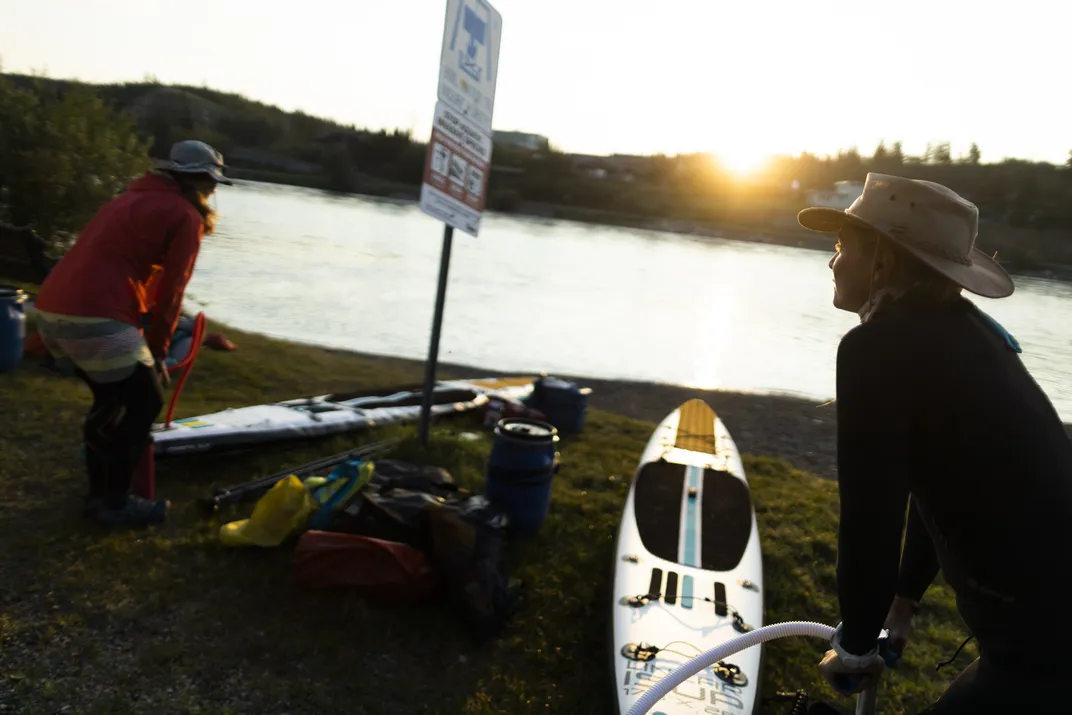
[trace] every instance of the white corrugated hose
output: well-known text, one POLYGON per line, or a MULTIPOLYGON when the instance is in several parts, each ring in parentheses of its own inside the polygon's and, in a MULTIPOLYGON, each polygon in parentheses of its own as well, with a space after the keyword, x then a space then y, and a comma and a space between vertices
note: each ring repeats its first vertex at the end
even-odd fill
POLYGON ((806 621, 790 621, 761 627, 753 631, 740 635, 705 652, 694 657, 665 676, 640 697, 629 710, 627 715, 646 715, 655 704, 683 682, 705 668, 729 657, 744 649, 775 639, 794 636, 810 636, 830 641, 834 634, 835 628, 821 623, 806 621))

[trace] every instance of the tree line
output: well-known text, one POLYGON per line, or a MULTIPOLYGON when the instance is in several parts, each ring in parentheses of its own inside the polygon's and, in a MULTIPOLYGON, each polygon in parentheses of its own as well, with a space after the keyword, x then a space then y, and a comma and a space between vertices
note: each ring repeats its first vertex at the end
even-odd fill
MULTIPOLYGON (((425 144, 406 131, 371 131, 298 112, 289 112, 242 96, 205 87, 163 85, 151 77, 136 83, 97 85, 17 75, 0 75, 0 221, 35 225, 44 233, 70 237, 106 199, 149 165, 149 157, 165 157, 172 142, 193 136, 221 149, 237 176, 345 191, 416 196, 425 163, 425 144)), ((869 170, 938 181, 976 202, 985 219, 1024 230, 1072 232, 1072 151, 1065 166, 1012 159, 985 163, 983 151, 974 143, 965 156, 953 157, 948 143, 934 143, 920 156, 905 155, 899 142, 881 143, 867 156, 852 148, 824 157, 806 153, 773 159, 763 170, 743 181, 706 154, 635 157, 578 157, 559 151, 532 152, 496 144, 489 187, 489 208, 522 212, 539 205, 598 211, 628 217, 756 226, 784 223, 809 201, 809 190, 828 188, 838 181, 862 181, 869 170)))

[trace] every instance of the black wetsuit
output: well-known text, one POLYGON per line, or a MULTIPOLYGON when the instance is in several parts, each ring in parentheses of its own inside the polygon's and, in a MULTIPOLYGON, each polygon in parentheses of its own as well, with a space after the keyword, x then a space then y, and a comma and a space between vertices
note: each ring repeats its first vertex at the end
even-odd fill
MULTIPOLYGON (((956 593, 958 610, 979 645, 981 677, 946 695, 932 712, 981 712, 981 704, 996 712, 1031 712, 1056 706, 1052 676, 1072 667, 1072 649, 1066 641, 1063 613, 1072 603, 1072 576, 1065 572, 1072 552, 1072 441, 1047 397, 1023 366, 1015 349, 970 301, 960 298, 940 308, 896 306, 848 332, 840 344, 837 359, 838 467, 841 508, 838 551, 838 588, 845 650, 859 655, 872 649, 895 593, 919 601, 939 570, 956 593), (903 554, 900 541, 910 503, 903 554)), ((1061 705, 1072 711, 1072 699, 1063 695, 1061 705)))

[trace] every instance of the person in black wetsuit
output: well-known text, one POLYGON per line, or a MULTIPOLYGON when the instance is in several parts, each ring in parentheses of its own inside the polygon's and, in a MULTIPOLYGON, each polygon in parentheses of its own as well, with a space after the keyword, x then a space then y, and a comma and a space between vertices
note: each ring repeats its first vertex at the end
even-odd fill
POLYGON ((989 298, 1007 297, 1015 288, 1007 272, 975 246, 978 224, 977 207, 947 188, 934 183, 870 173, 862 194, 849 209, 808 208, 797 217, 805 228, 838 234, 837 253, 831 261, 837 308, 859 313, 862 322, 843 337, 837 352, 836 406, 840 511, 837 576, 842 621, 819 668, 830 684, 838 674, 866 674, 857 691, 876 681, 884 667, 875 647, 880 629, 889 627, 895 651, 906 645, 919 604, 939 570, 956 595, 957 609, 978 645, 980 655, 925 712, 930 714, 1072 712, 1072 695, 1062 692, 1072 657, 1060 617, 1072 603, 1072 578, 1064 570, 1072 548, 1072 442, 1050 401, 1022 364, 1018 342, 962 294, 962 289, 989 298))

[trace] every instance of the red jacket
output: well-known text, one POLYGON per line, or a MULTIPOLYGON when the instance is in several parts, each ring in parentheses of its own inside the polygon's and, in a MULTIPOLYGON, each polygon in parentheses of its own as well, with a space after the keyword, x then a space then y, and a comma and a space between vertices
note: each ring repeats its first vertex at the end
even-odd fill
POLYGON ((181 309, 183 297, 198 254, 204 229, 203 219, 194 206, 179 193, 178 185, 168 177, 147 173, 133 182, 124 193, 105 204, 79 235, 74 245, 50 272, 36 298, 37 309, 53 313, 116 319, 141 328, 141 315, 151 307, 146 287, 156 268, 162 267, 163 274, 153 281, 156 303, 147 337, 149 348, 157 359, 165 358, 181 309))

